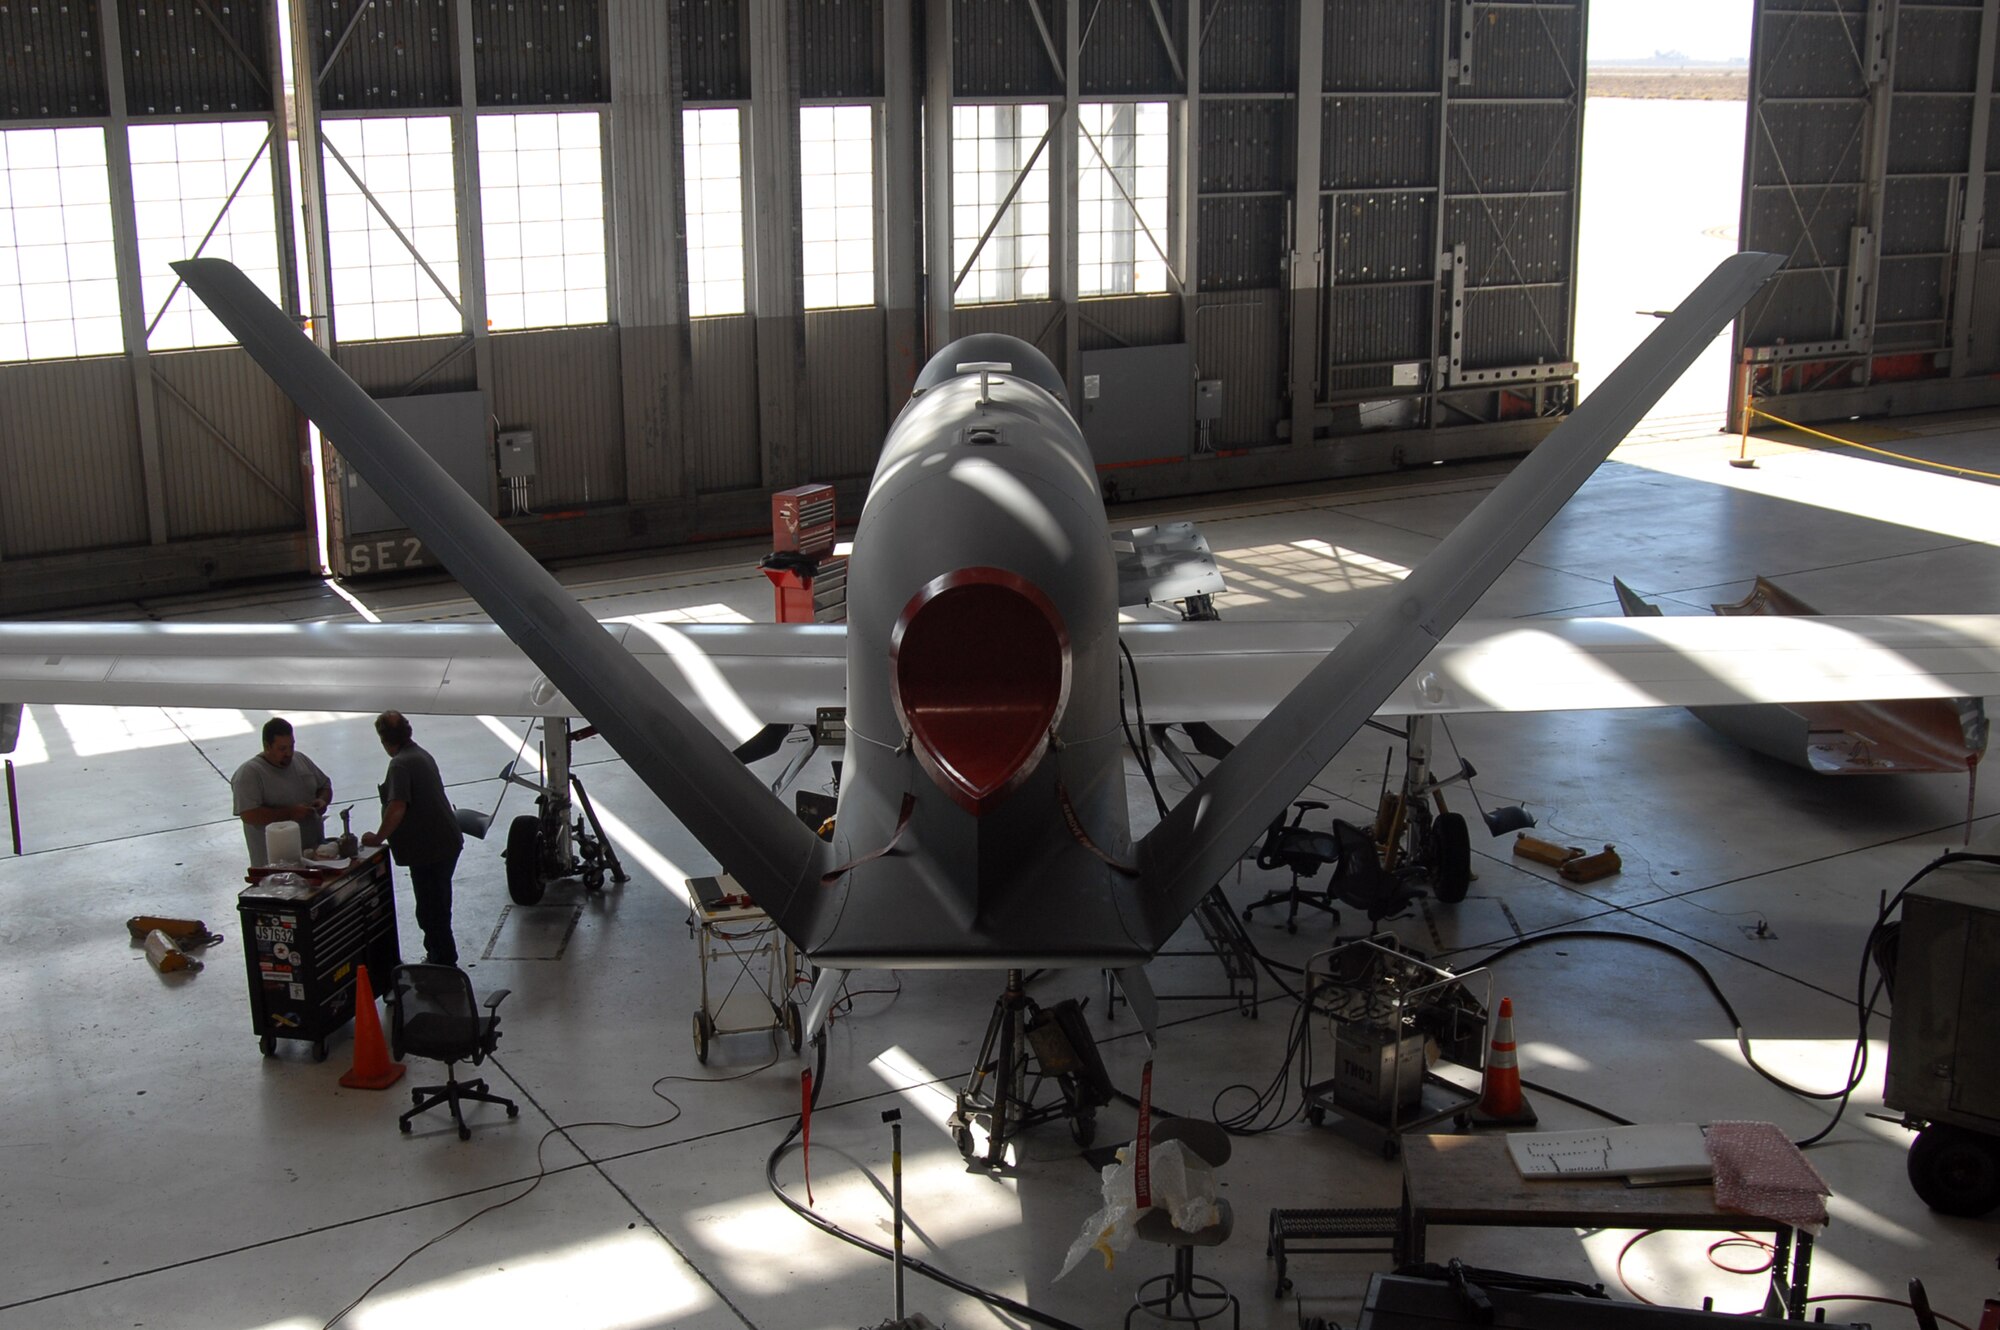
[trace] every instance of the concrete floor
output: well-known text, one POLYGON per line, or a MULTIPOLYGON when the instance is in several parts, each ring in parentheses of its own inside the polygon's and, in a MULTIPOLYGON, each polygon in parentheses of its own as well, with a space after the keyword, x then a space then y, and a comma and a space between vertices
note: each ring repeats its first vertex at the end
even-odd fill
MULTIPOLYGON (((725 1039, 701 1067, 689 1037, 699 980, 680 885, 716 866, 601 746, 578 754, 634 879, 600 895, 558 887, 536 908, 509 905, 497 842, 471 843, 457 878, 457 940, 477 989, 512 988, 489 1078, 521 1104, 519 1119, 475 1109, 470 1143, 435 1115, 406 1137, 393 1126, 406 1096, 341 1089, 353 1044, 344 1032, 323 1064, 290 1043, 265 1060, 251 1032, 235 910, 242 839, 227 811, 226 773, 253 751, 262 714, 36 706, 17 761, 26 855, 0 859, 0 930, 12 979, 0 987, 0 1327, 113 1326, 310 1330, 375 1286, 343 1326, 849 1327, 879 1323, 891 1309, 887 1264, 808 1228, 766 1190, 764 1164, 798 1112, 800 1061, 760 1034, 725 1039), (201 974, 157 975, 127 940, 124 919, 140 912, 198 916, 227 935, 201 974)), ((1823 780, 1734 749, 1683 712, 1468 717, 1450 726, 1491 805, 1524 803, 1553 840, 1618 844, 1625 872, 1580 890, 1478 835, 1472 897, 1394 921, 1398 938, 1461 965, 1522 934, 1573 926, 1671 941, 1711 969, 1773 1069, 1818 1088, 1838 1085, 1850 1054, 1857 952, 1878 898, 1960 838, 1966 783, 1953 777, 1823 780)), ((1481 602, 1478 618, 1610 613, 1613 573, 1682 613, 1737 595, 1762 572, 1831 612, 1991 611, 2000 601, 1990 488, 1974 480, 1767 443, 1747 472, 1709 422, 1653 421, 1618 453, 1481 602)), ((1117 1324, 1136 1282, 1169 1266, 1165 1251, 1143 1248, 1052 1280, 1098 1193, 1097 1177, 1059 1123, 1030 1133, 1011 1177, 967 1173, 941 1124, 996 994, 994 975, 857 974, 855 1002, 832 1026, 811 1164, 816 1208, 878 1242, 888 1233, 886 1108, 903 1108, 911 1250, 960 1277, 1082 1326, 1117 1324)), ((1688 965, 1615 938, 1530 949, 1499 963, 1495 989, 1514 998, 1525 1076, 1638 1121, 1770 1120, 1797 1137, 1819 1129, 1829 1108, 1776 1091, 1744 1067, 1722 1014, 1688 965)), ((1224 618, 1355 617, 1494 483, 1488 467, 1339 490, 1295 490, 1113 520, 1188 517, 1201 522, 1232 584, 1224 618)), ((1879 1120, 1884 1021, 1876 1020, 1869 1071, 1843 1122, 1811 1157, 1836 1191, 1813 1271, 1815 1293, 1897 1297, 1920 1275, 1937 1309, 1971 1325, 1995 1287, 1996 1224, 1931 1215, 1905 1181, 1906 1132, 1879 1120)), ((1295 1326, 1299 1309, 1351 1324, 1375 1257, 1303 1258, 1292 1267, 1300 1302, 1274 1299, 1262 1236, 1268 1208, 1393 1205, 1400 1169, 1351 1131, 1290 1121, 1238 1142, 1223 1177, 1238 1231, 1197 1263, 1240 1295, 1247 1326, 1295 1326)), ((1279 1073, 1293 1006, 1267 982, 1258 1021, 1215 1001, 1168 1004, 1154 1099, 1176 1113, 1232 1112, 1279 1073)), ((570 569, 563 574, 594 612, 767 618, 769 592, 744 548, 570 569)), ((1623 1231, 1436 1229, 1431 1255, 1618 1285, 1623 1231)), ((1754 1306, 1760 1281, 1711 1264, 1706 1236, 1659 1234, 1633 1246, 1622 1266, 1633 1295, 1685 1305, 1754 1306)), ((518 722, 417 717, 462 806, 493 808, 518 722)), ((383 764, 366 717, 294 714, 300 744, 333 778, 338 803, 366 798, 383 764)), ((1041 1002, 1084 995, 1114 1082, 1136 1093, 1144 1051, 1129 1015, 1109 1016, 1098 975, 1055 972, 1034 985, 1041 1002)), ((345 603, 317 590, 127 608, 175 621, 352 618, 345 603)), ((1324 772, 1318 786, 1352 817, 1373 806, 1388 739, 1366 734, 1324 772)), ((1946 462, 1993 456, 1994 421, 1910 421, 1895 447, 1946 462)), ((445 619, 468 612, 448 584, 410 584, 359 593, 383 618, 445 619)), ((954 1327, 1020 1323, 915 1277, 909 1306, 954 1327)), ((1263 919, 1252 932, 1273 958, 1299 964, 1336 935, 1317 919, 1292 936, 1263 919)), ((1161 992, 1216 990, 1215 963, 1194 957, 1155 965, 1161 992)), ((1904 1324, 1902 1309, 1832 1301, 1828 1318, 1904 1324)), ((2000 790, 1979 792, 1973 843, 1993 844, 2000 790)), ((1226 888, 1239 903, 1281 882, 1247 864, 1226 888)), ((1590 1113, 1543 1097, 1544 1128, 1592 1126, 1590 1113)), ((1100 1145, 1129 1136, 1134 1114, 1119 1104, 1101 1114, 1100 1145)), ((801 1159, 789 1154, 776 1176, 802 1196, 801 1159)), ((418 937, 399 873, 405 954, 418 937)), ((1135 819, 1152 816, 1135 771, 1135 819)), ((527 809, 514 790, 500 820, 527 809)))

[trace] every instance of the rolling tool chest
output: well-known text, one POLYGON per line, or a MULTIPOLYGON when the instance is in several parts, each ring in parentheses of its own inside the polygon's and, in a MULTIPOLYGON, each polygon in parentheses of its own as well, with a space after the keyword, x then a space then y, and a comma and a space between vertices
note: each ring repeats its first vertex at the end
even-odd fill
POLYGON ((375 991, 384 992, 400 955, 389 855, 379 848, 366 850, 343 867, 290 870, 251 869, 252 882, 238 898, 253 1027, 265 1057, 273 1055, 278 1038, 311 1041, 315 1060, 325 1059, 328 1038, 355 1016, 356 966, 367 964, 375 991))

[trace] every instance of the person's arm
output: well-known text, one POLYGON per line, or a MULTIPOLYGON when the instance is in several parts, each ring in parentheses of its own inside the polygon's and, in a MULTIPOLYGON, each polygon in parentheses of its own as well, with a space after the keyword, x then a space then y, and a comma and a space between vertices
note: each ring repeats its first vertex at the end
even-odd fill
POLYGON ((386 803, 383 807, 381 825, 378 831, 363 833, 362 845, 369 847, 385 844, 389 838, 400 825, 407 811, 407 801, 397 800, 386 803))

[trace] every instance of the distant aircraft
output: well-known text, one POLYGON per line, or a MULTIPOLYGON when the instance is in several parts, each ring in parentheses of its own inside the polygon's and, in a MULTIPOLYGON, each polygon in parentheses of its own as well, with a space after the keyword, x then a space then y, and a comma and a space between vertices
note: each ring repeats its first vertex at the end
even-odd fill
MULTIPOLYGON (((1988 743, 1989 727, 1982 695, 1953 697, 1892 698, 1885 700, 1829 700, 1758 706, 1693 707, 1693 715, 1735 742, 1791 765, 1825 775, 1869 775, 1923 773, 1974 774, 1988 743)), ((1711 605, 1715 615, 1733 617, 1817 617, 1819 611, 1760 575, 1747 596, 1737 603, 1711 605)), ((1662 610, 1615 577, 1612 582, 1624 613, 1636 617, 1662 616, 1662 610)))
POLYGON ((933 357, 887 436, 852 543, 846 627, 600 625, 241 273, 222 260, 186 260, 175 270, 494 619, 495 627, 0 624, 0 695, 30 701, 163 702, 584 716, 819 969, 806 1027, 816 1029, 845 971, 857 967, 1112 968, 1151 1026, 1143 967, 1207 892, 1373 714, 1780 700, 1804 691, 1863 696, 2000 693, 2000 630, 1988 618, 1819 620, 1786 637, 1744 620, 1572 620, 1452 627, 1783 260, 1750 253, 1729 258, 1366 619, 1355 625, 1119 624, 1113 551, 1091 457, 1050 362, 1025 342, 990 334, 960 340, 933 357), (1148 722, 1255 719, 1255 727, 1141 838, 1131 835, 1119 713, 1121 638, 1143 679, 1148 722), (809 720, 819 705, 845 706, 847 752, 832 840, 821 841, 730 751, 764 723, 809 720))

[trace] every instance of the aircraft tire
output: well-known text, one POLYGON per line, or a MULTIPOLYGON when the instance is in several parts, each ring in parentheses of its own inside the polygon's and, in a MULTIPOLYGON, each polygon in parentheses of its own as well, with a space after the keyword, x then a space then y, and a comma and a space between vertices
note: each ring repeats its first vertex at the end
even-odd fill
POLYGON ((2000 1203, 2000 1141, 1985 1134, 1942 1123, 1932 1123, 1919 1132, 1909 1151, 1907 1166, 1912 1187, 1929 1208, 1943 1214, 1968 1217, 1981 1217, 2000 1203))
POLYGON ((1437 897, 1441 902, 1454 904, 1463 901, 1468 893, 1471 879, 1471 861, 1469 835, 1464 817, 1455 813, 1446 813, 1439 816, 1433 824, 1431 840, 1433 884, 1437 897))
POLYGON ((533 815, 521 815, 510 823, 504 854, 508 892, 513 902, 523 905, 536 905, 543 897, 545 884, 541 876, 540 819, 533 815))

